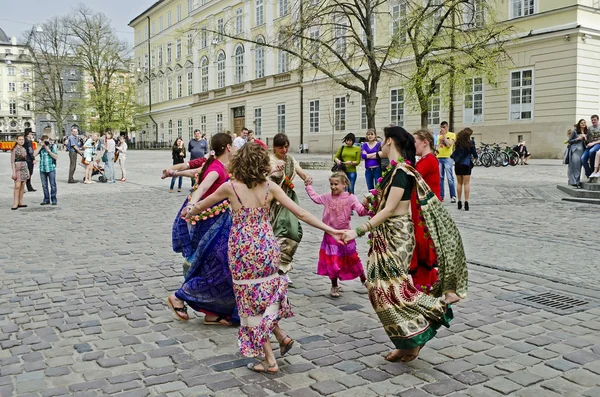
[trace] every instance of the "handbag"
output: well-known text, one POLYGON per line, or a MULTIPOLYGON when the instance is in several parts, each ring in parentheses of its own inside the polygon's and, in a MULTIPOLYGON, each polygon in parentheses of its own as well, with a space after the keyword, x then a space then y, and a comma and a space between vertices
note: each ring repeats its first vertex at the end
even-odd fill
POLYGON ((101 160, 104 164, 105 163, 108 161, 107 151, 105 151, 102 156, 101 160))
MULTIPOLYGON (((346 172, 346 165, 342 163, 339 164, 335 163, 334 164, 331 170, 332 172, 336 172, 340 171, 342 172, 346 172)), ((344 146, 342 146, 340 153, 340 154, 338 157, 339 160, 342 161, 342 156, 344 148, 344 146)))

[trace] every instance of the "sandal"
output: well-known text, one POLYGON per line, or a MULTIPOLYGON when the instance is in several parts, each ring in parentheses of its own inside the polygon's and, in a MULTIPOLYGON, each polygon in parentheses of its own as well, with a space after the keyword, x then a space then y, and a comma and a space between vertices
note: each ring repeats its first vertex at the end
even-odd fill
POLYGON ((274 365, 270 365, 265 361, 261 361, 263 362, 258 362, 253 364, 251 363, 247 364, 247 368, 254 372, 267 374, 269 375, 273 375, 278 373, 278 366, 276 362, 274 365), (260 368, 257 366, 261 366, 260 368))
POLYGON ((205 316, 205 320, 203 322, 204 325, 214 325, 227 326, 231 326, 233 325, 232 322, 221 316, 218 316, 215 320, 211 321, 207 321, 205 316))
POLYGON ((340 298, 339 287, 332 287, 331 289, 330 296, 334 298, 340 298))
POLYGON ((27 205, 18 205, 18 208, 27 208, 27 205))
POLYGON ((189 316, 187 314, 187 305, 186 307, 185 303, 183 307, 175 307, 172 302, 169 295, 169 297, 167 297, 167 303, 170 308, 177 317, 178 320, 183 321, 187 321, 189 320, 189 316), (183 313, 188 317, 184 317, 178 313, 183 313))
POLYGON ((283 341, 279 343, 280 351, 280 355, 283 356, 289 352, 293 346, 294 342, 295 342, 293 339, 286 335, 286 337, 284 337, 283 341), (289 339, 289 342, 285 344, 285 340, 286 340, 289 339))

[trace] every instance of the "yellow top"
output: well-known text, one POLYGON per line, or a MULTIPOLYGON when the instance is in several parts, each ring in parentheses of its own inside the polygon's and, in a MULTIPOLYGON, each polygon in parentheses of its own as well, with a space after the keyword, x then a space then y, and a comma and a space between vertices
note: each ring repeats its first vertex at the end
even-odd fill
MULTIPOLYGON (((453 151, 454 147, 454 142, 451 147, 446 146, 446 145, 441 142, 441 134, 438 140, 438 153, 437 157, 440 158, 449 158, 451 155, 453 151)), ((450 139, 454 141, 456 140, 456 134, 452 132, 447 132, 445 136, 447 138, 445 139, 450 139)))

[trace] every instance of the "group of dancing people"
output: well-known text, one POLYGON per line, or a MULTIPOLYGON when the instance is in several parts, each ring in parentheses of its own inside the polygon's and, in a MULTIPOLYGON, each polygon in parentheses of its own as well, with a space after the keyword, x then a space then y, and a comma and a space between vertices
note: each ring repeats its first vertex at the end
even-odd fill
POLYGON ((439 176, 437 160, 433 154, 433 135, 424 129, 412 135, 400 127, 386 127, 381 147, 381 157, 389 159, 390 164, 363 203, 347 190, 350 182, 342 171, 330 176, 330 193, 319 195, 314 191, 311 178, 288 152, 289 140, 284 133, 274 136, 272 155, 260 144, 249 142, 236 150, 229 134, 219 133, 211 138, 209 156, 173 166, 163 171, 163 177, 195 176, 197 182, 178 213, 173 225, 172 238, 173 249, 184 256, 184 281, 181 288, 167 298, 167 303, 178 320, 189 321, 187 307, 204 314, 204 325, 239 325, 238 344, 243 356, 264 358, 248 367, 252 371, 273 374, 278 372, 278 365, 270 342, 271 334, 278 340, 280 357, 289 352, 295 342, 280 326, 280 320, 294 316, 288 297, 289 273, 293 268, 292 261, 302 237, 301 221, 324 231, 316 273, 331 278, 331 297, 340 297, 338 281, 360 278, 368 290, 371 303, 396 349, 384 358, 389 361, 410 361, 415 359, 426 342, 432 338, 441 325, 448 326, 452 316, 451 306, 467 295, 466 258, 458 229, 439 199, 439 176), (303 181, 309 198, 325 207, 322 221, 299 206, 293 181, 297 174, 303 181), (368 234, 371 243, 365 272, 356 249, 355 240, 368 234), (352 210, 361 215, 370 217, 369 221, 354 230, 349 230, 352 210))

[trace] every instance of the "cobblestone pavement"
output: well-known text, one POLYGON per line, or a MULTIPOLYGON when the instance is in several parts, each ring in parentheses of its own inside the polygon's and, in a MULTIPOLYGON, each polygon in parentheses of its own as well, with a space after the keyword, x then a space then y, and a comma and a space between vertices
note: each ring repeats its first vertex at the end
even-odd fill
MULTIPOLYGON (((167 295, 180 286, 182 259, 170 250, 170 225, 185 193, 169 194, 167 182, 158 178, 159 170, 170 161, 168 152, 131 152, 128 156, 128 183, 112 185, 66 185, 68 157, 59 154, 59 207, 40 207, 41 191, 25 194, 26 210, 10 211, 12 191, 8 167, 0 168, 1 235, 0 250, 0 396, 202 396, 405 396, 518 396, 523 397, 600 396, 600 300, 597 250, 589 248, 598 229, 600 207, 563 202, 555 184, 564 182, 565 168, 552 161, 538 161, 527 167, 475 169, 470 213, 450 208, 462 232, 470 264, 470 297, 455 308, 455 320, 423 349, 419 359, 407 364, 385 362, 382 355, 392 348, 369 304, 364 288, 357 282, 344 282, 341 300, 328 297, 328 280, 314 274, 321 234, 308 226, 297 256, 290 298, 297 315, 281 324, 298 342, 287 357, 279 360, 280 374, 269 377, 249 372, 236 348, 236 329, 202 325, 202 318, 193 314, 188 324, 173 320, 163 301, 167 295), (580 299, 578 310, 542 309, 528 301, 528 295, 552 292, 580 299)), ((328 171, 312 171, 317 192, 326 192, 328 171)), ((301 204, 320 216, 322 209, 310 202, 297 181, 301 204)), ((359 176, 358 195, 365 193, 364 179, 359 176)), ((367 246, 363 239, 358 249, 364 260, 367 246)), ((7 166, 10 156, 0 153, 0 160, 7 166)), ((322 159, 314 156, 301 156, 301 160, 322 159)), ((33 186, 40 187, 36 170, 33 186)))

